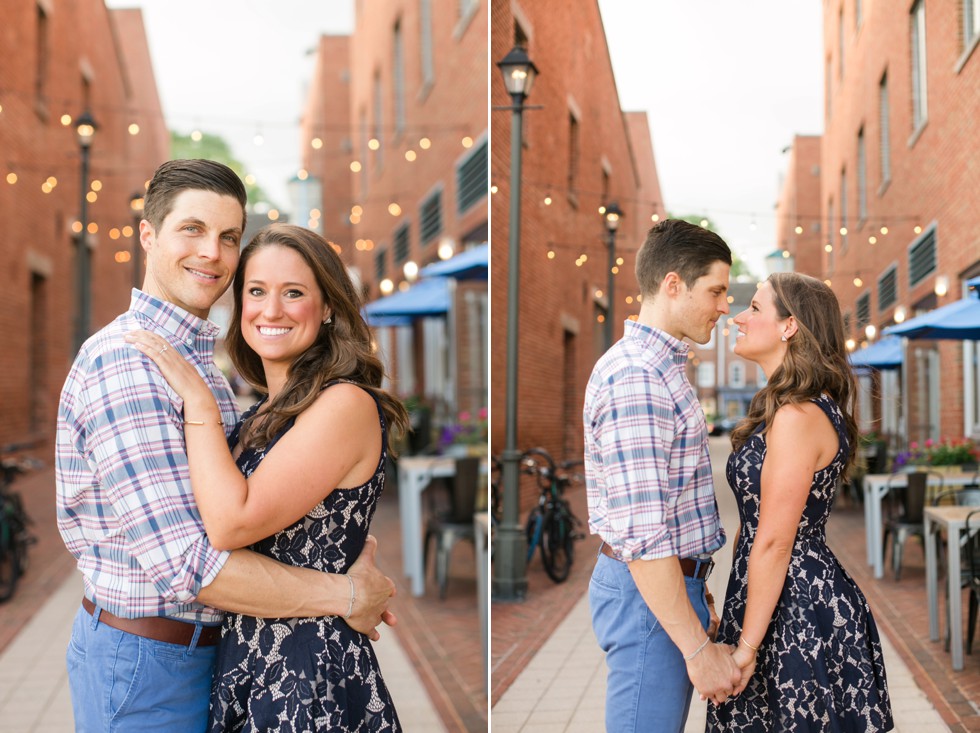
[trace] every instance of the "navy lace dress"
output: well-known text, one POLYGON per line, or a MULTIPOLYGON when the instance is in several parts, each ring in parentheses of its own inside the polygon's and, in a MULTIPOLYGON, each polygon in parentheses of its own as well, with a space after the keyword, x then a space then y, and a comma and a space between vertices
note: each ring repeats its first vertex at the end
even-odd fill
MULTIPOLYGON (((293 733, 323 731, 351 733, 402 730, 369 638, 351 629, 341 617, 261 619, 229 613, 224 622, 211 695, 210 732, 215 733, 230 731, 293 733)), ((362 551, 376 505, 384 486, 387 438, 384 418, 379 406, 382 434, 382 452, 373 477, 360 487, 333 490, 326 499, 296 523, 249 548, 286 564, 344 574, 362 551)), ((245 449, 236 461, 247 478, 292 424, 291 420, 264 450, 245 449)), ((237 444, 241 422, 228 440, 232 446, 237 444)), ((243 419, 256 412, 261 402, 244 414, 243 419)))
MULTIPOLYGON (((865 597, 826 544, 825 528, 849 448, 842 415, 836 403, 825 394, 813 402, 824 410, 839 434, 840 447, 830 465, 815 473, 793 549, 786 580, 758 654, 755 672, 743 694, 719 706, 709 704, 707 731, 849 733, 892 730, 893 724, 879 636, 865 597)), ((741 526, 717 641, 737 645, 746 605, 748 560, 758 527, 760 506, 760 473, 766 454, 766 441, 758 432, 728 459, 727 477, 738 504, 741 526)))

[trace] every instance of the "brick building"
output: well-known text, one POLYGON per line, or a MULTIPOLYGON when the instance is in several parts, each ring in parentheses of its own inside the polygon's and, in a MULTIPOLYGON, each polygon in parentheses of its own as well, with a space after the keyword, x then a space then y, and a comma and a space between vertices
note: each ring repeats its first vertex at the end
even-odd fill
POLYGON ((795 271, 817 277, 822 276, 822 247, 824 240, 821 230, 820 165, 820 153, 821 138, 817 136, 805 136, 797 135, 788 150, 787 168, 776 209, 776 240, 778 249, 792 257, 795 271))
MULTIPOLYGON (((321 222, 324 235, 341 247, 341 255, 361 284, 366 302, 410 286, 419 268, 488 241, 487 180, 487 8, 481 0, 357 0, 355 33, 349 37, 325 37, 320 41, 314 81, 309 90, 302 131, 304 168, 322 189, 321 222)), ((487 405, 487 282, 463 280, 450 286, 452 307, 445 318, 421 318, 408 326, 378 328, 378 339, 401 395, 423 394, 444 414, 453 409, 475 411, 487 405)), ((303 223, 304 211, 295 217, 303 223)))
MULTIPOLYGON (((849 336, 857 345, 877 337, 886 326, 962 298, 966 280, 980 273, 980 250, 975 199, 980 188, 980 142, 975 129, 980 107, 980 7, 972 0, 919 0, 898 4, 880 1, 838 0, 824 3, 826 125, 821 144, 820 212, 822 272, 840 298, 849 336)), ((980 434, 980 371, 974 342, 910 341, 905 358, 903 397, 908 440, 980 434)))
POLYGON ((141 192, 157 165, 168 157, 169 139, 160 107, 140 10, 107 10, 102 0, 38 1, 6 4, 0 34, 0 149, 0 216, 6 232, 0 246, 0 270, 4 275, 4 296, 0 311, 4 343, 0 381, 0 444, 40 440, 39 451, 50 447, 60 390, 73 358, 78 299, 76 281, 76 244, 82 237, 72 230, 80 215, 81 153, 73 122, 87 110, 98 125, 90 150, 86 241, 91 257, 91 322, 87 330, 91 334, 127 307, 140 261, 130 197, 141 192))
MULTIPOLYGON (((645 113, 624 113, 621 109, 599 10, 596 0, 518 2, 514 0, 492 0, 490 64, 500 61, 515 45, 523 45, 539 72, 525 104, 538 108, 524 111, 521 195, 517 448, 544 447, 557 458, 582 458, 582 401, 590 370, 604 350, 604 320, 609 314, 607 233, 599 207, 616 201, 625 214, 616 236, 616 255, 621 258, 612 299, 613 340, 621 338, 623 320, 639 311, 633 258, 654 218, 665 216, 645 113)), ((511 111, 491 112, 493 145, 491 171, 493 314, 491 343, 499 346, 493 351, 491 449, 496 455, 504 448, 507 303, 509 212, 511 111)), ((497 108, 512 104, 496 68, 491 75, 491 104, 497 108)), ((522 505, 531 501, 536 490, 530 484, 522 489, 522 505)))

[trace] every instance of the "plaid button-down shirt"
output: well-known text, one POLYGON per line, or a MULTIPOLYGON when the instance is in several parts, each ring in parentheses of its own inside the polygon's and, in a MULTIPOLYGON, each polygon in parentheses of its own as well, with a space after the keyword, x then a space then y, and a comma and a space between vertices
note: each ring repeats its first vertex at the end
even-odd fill
POLYGON ((153 362, 123 340, 123 333, 139 329, 154 331, 194 364, 217 398, 227 432, 231 430, 239 417, 236 402, 227 380, 212 361, 218 326, 134 289, 130 309, 87 341, 79 352, 60 396, 56 444, 57 517, 60 534, 83 574, 86 597, 120 617, 166 616, 188 621, 211 623, 221 620, 222 613, 195 603, 196 594, 216 577, 229 555, 212 548, 193 500, 183 432, 182 403, 153 362))
POLYGON ((704 415, 685 373, 689 346, 663 332, 628 320, 624 336, 596 363, 587 387, 584 412, 585 462, 590 531, 599 535, 621 560, 707 556, 720 548, 725 541, 714 492, 704 415))

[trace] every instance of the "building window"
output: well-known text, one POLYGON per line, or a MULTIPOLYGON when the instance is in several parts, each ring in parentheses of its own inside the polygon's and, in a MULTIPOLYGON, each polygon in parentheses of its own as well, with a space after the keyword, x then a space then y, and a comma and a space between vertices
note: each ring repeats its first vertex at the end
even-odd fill
POLYGON ((743 388, 745 385, 745 368, 743 363, 735 361, 729 365, 729 386, 733 388, 743 388))
POLYGON ((403 133, 405 126, 405 98, 404 75, 404 52, 401 28, 401 20, 394 24, 393 35, 393 81, 395 121, 395 129, 397 134, 403 133))
POLYGON ((866 150, 865 143, 864 128, 859 129, 857 145, 857 163, 858 211, 859 221, 864 222, 867 218, 867 193, 866 170, 866 150))
POLYGON ((937 269, 936 237, 935 226, 928 231, 922 234, 909 250, 908 258, 909 268, 909 288, 914 287, 937 269))
POLYGON ((845 59, 845 39, 844 16, 844 11, 842 6, 839 13, 838 41, 839 53, 839 70, 838 68, 839 77, 842 78, 844 73, 845 59))
POLYGON ((925 14, 924 0, 917 0, 912 9, 911 14, 912 79, 913 105, 913 122, 916 131, 927 121, 927 84, 925 14))
POLYGON ((486 197, 488 188, 487 180, 489 175, 488 162, 488 143, 486 139, 479 145, 474 147, 456 167, 457 212, 461 214, 486 197))
POLYGON ((840 180, 840 225, 839 230, 841 237, 841 249, 842 253, 846 251, 848 243, 847 226, 848 217, 847 216, 847 184, 846 169, 842 169, 840 180))
POLYGON ((580 149, 580 125, 574 114, 569 112, 569 133, 568 156, 567 179, 567 187, 570 192, 574 192, 578 168, 580 149))
POLYGON ((835 212, 833 200, 828 201, 827 216, 828 225, 827 232, 827 241, 825 247, 827 267, 828 274, 832 273, 834 269, 834 246, 836 239, 836 232, 834 214, 835 212))
POLYGON ((712 362, 703 362, 697 366, 696 379, 698 387, 705 389, 711 389, 715 387, 715 364, 712 362))
POLYGON ((392 246, 394 263, 396 267, 406 261, 409 257, 410 245, 410 227, 408 222, 404 222, 395 232, 392 246))
POLYGON ((434 192, 423 201, 420 207, 420 236, 422 244, 426 244, 433 238, 439 234, 442 230, 441 196, 442 192, 441 189, 434 192))
POLYGON ((380 172, 382 164, 383 119, 383 90, 380 71, 376 71, 374 76, 373 93, 373 140, 377 142, 374 147, 374 167, 376 172, 380 172))
POLYGON ((827 118, 832 117, 832 60, 829 55, 826 60, 825 69, 825 86, 826 114, 827 118))
POLYGON ((43 103, 47 81, 50 51, 48 18, 44 9, 38 4, 36 20, 36 63, 35 94, 37 101, 43 103))
POLYGON ((897 300, 897 266, 893 266, 883 274, 882 274, 877 283, 878 297, 878 309, 880 313, 893 305, 897 300))
POLYGON ((379 282, 387 277, 387 250, 382 248, 377 251, 375 255, 375 270, 376 280, 379 282))
POLYGON ((863 334, 865 327, 870 323, 871 317, 871 298, 869 292, 866 292, 857 299, 855 306, 857 325, 858 331, 863 334))
POLYGON ((882 78, 879 85, 879 135, 881 170, 881 180, 883 184, 889 182, 891 174, 890 165, 890 123, 889 100, 887 72, 882 78))
POLYGON ((432 36, 432 15, 431 0, 419 0, 420 47, 420 53, 422 80, 423 88, 428 88, 434 81, 434 70, 432 36))
POLYGON ((980 0, 963 0, 963 27, 964 47, 968 49, 980 33, 980 0))

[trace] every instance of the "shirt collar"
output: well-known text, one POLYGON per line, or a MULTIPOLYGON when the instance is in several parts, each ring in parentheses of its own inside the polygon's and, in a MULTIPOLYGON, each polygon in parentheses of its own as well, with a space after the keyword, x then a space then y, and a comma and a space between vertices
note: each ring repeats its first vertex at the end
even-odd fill
POLYGON ((221 328, 212 321, 200 318, 169 302, 163 301, 140 290, 133 288, 131 297, 130 310, 148 319, 165 331, 199 351, 211 351, 221 328))
POLYGON ((629 319, 625 324, 624 338, 631 338, 643 344, 647 348, 671 357, 675 364, 682 365, 688 361, 688 353, 691 349, 690 345, 670 335, 663 330, 651 327, 629 319))

